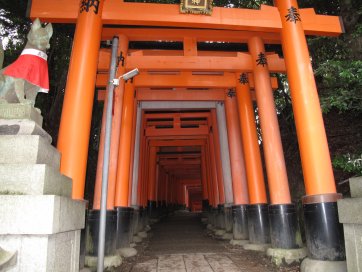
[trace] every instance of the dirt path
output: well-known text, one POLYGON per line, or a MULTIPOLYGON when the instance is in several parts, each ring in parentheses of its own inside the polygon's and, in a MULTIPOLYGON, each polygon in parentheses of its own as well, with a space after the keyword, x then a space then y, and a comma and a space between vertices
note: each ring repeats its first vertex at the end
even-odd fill
POLYGON ((139 253, 136 257, 125 259, 122 265, 117 271, 120 272, 223 272, 274 272, 278 271, 289 272, 295 272, 299 271, 298 266, 278 268, 272 265, 269 259, 262 253, 246 251, 239 247, 233 247, 226 241, 218 240, 214 238, 201 222, 200 214, 196 214, 185 212, 179 212, 172 216, 168 217, 161 222, 152 225, 152 229, 149 233, 149 237, 136 247, 139 253))

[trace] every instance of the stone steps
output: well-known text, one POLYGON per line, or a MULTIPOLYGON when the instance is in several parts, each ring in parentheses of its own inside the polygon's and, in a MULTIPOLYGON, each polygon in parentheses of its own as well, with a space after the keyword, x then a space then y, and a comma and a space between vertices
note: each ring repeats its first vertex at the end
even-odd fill
POLYGON ((0 135, 0 164, 46 164, 55 168, 55 169, 59 169, 60 165, 60 154, 54 147, 50 145, 48 141, 42 137, 38 135, 0 135))
POLYGON ((85 223, 85 201, 71 200, 72 188, 72 180, 59 173, 61 154, 51 144, 52 139, 48 133, 42 129, 42 117, 39 110, 29 105, 15 104, 0 104, 0 111, 0 262, 0 271, 55 272, 75 272, 80 270, 80 235, 85 223))
POLYGON ((361 260, 362 252, 362 212, 361 214, 362 206, 362 177, 355 177, 349 179, 350 189, 352 198, 347 198, 338 200, 338 209, 339 219, 340 223, 343 223, 346 252, 347 265, 348 271, 358 272, 362 272, 362 258, 361 260))
POLYGON ((0 164, 0 194, 43 195, 56 195, 60 196, 71 197, 72 189, 72 182, 70 178, 60 174, 60 172, 51 166, 44 164, 0 164))

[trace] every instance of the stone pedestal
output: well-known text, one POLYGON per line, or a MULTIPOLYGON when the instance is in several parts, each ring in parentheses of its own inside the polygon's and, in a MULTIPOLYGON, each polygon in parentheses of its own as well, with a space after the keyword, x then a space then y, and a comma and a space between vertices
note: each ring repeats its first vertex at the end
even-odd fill
POLYGON ((362 207, 362 177, 357 177, 349 179, 351 195, 351 198, 338 200, 338 206, 339 220, 342 224, 343 222, 346 253, 347 265, 348 271, 362 272, 362 258, 361 260, 362 252, 362 215, 361 211, 362 207))
POLYGON ((41 128, 42 118, 40 111, 28 105, 14 104, 0 104, 0 111, 0 238, 0 270, 13 271, 52 271, 60 272, 79 271, 80 233, 85 221, 85 202, 71 199, 72 187, 72 180, 59 173, 60 154, 51 144, 51 137, 41 128))

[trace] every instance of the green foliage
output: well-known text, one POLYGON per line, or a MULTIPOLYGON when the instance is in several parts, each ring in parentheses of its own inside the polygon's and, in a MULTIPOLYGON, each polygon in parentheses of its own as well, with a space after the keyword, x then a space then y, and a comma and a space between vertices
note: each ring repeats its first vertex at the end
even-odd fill
POLYGON ((357 175, 362 175, 362 152, 359 154, 351 154, 349 153, 341 155, 337 155, 333 160, 332 163, 334 167, 342 170, 349 173, 357 175))
POLYGON ((354 111, 362 112, 362 51, 361 47, 362 41, 362 6, 360 2, 352 0, 350 1, 343 1, 332 3, 325 5, 327 10, 332 8, 341 14, 347 32, 339 37, 309 37, 308 42, 312 58, 313 68, 314 68, 323 112, 327 113, 332 110, 336 109, 341 112, 354 111))
POLYGON ((323 93, 321 100, 321 104, 323 111, 327 113, 329 111, 333 108, 337 108, 340 112, 349 110, 362 111, 362 61, 359 60, 353 61, 333 60, 328 60, 320 65, 316 70, 316 75, 320 77, 320 89, 323 93))

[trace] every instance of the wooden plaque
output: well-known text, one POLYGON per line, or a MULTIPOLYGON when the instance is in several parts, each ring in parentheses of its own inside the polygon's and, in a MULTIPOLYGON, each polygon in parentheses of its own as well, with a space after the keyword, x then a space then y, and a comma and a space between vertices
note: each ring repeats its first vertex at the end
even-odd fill
POLYGON ((202 14, 211 15, 212 11, 212 0, 181 0, 180 8, 180 12, 183 13, 202 14))

